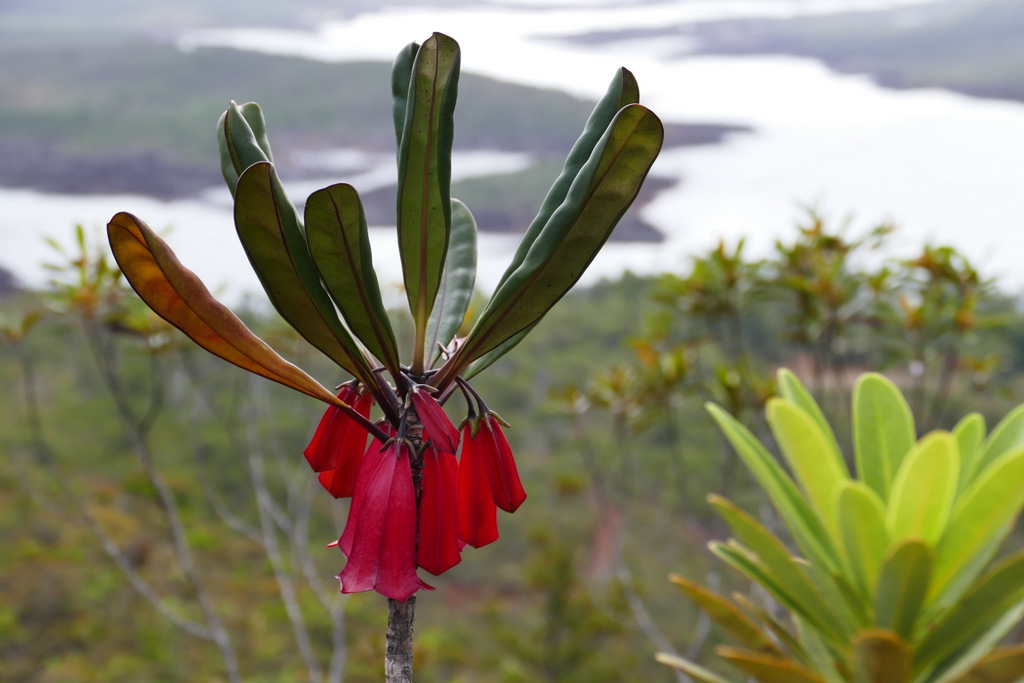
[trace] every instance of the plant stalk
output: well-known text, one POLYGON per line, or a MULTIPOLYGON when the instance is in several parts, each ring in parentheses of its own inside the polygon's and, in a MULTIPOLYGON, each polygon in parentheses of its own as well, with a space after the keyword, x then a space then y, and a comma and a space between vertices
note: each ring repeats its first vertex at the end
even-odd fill
POLYGON ((414 595, 403 601, 388 598, 388 613, 387 638, 385 660, 385 683, 411 683, 413 666, 413 637, 416 596, 414 595))

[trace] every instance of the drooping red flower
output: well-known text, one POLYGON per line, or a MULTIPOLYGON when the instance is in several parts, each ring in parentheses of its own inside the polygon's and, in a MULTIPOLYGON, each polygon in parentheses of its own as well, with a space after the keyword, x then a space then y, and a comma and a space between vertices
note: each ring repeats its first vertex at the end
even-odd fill
POLYGON ((512 513, 524 502, 527 496, 521 482, 510 446, 502 430, 501 425, 493 413, 488 413, 478 430, 477 439, 479 443, 479 451, 485 467, 494 503, 503 510, 512 513))
MULTIPOLYGON (((337 407, 332 405, 327 408, 304 454, 312 469, 319 473, 318 480, 335 498, 351 496, 354 489, 355 479, 365 450, 368 433, 366 429, 337 407)), ((365 417, 369 418, 372 400, 369 394, 358 395, 358 390, 350 385, 344 385, 337 396, 365 417)))
POLYGON ((397 439, 381 451, 378 441, 371 444, 360 467, 349 517, 338 545, 348 560, 339 577, 343 594, 373 590, 395 600, 404 601, 421 588, 433 590, 416 574, 417 508, 411 471, 409 445, 397 439))
POLYGON ((473 438, 473 422, 468 420, 462 429, 462 449, 458 472, 457 497, 457 534, 459 539, 472 546, 478 548, 497 540, 499 536, 496 518, 496 507, 480 451, 479 437, 481 429, 477 429, 477 439, 473 438))
POLYGON ((439 575, 461 561, 460 545, 457 535, 457 519, 456 490, 458 465, 454 454, 439 451, 429 446, 424 452, 417 555, 417 565, 434 575, 439 575))
POLYGON ((412 400, 417 414, 433 446, 440 451, 455 454, 459 441, 459 432, 438 402, 425 390, 415 385, 412 390, 412 400))

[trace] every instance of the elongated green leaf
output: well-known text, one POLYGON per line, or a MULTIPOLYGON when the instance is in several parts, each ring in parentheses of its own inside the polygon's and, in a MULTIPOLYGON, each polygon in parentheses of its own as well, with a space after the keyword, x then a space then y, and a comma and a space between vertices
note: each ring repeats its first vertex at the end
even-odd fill
POLYGON ((733 600, 767 627, 776 638, 792 656, 812 668, 822 669, 822 662, 816 661, 813 656, 794 634, 769 612, 761 606, 755 604, 745 595, 735 591, 731 596, 733 600))
MULTIPOLYGON (((761 523, 729 501, 716 495, 711 495, 707 498, 717 512, 727 523, 739 542, 748 548, 759 560, 764 569, 776 585, 789 596, 801 614, 808 615, 833 614, 837 622, 844 616, 836 604, 829 604, 817 590, 802 566, 793 560, 785 546, 761 523)), ((847 621, 844 626, 852 631, 852 624, 847 621)))
POLYGON ((837 560, 838 550, 826 532, 819 516, 814 513, 795 485, 777 461, 766 451, 761 443, 741 424, 725 411, 716 405, 709 403, 705 406, 739 456, 763 489, 782 518, 800 549, 811 562, 837 573, 841 568, 837 560))
POLYGON ((771 399, 767 405, 767 420, 786 460, 826 527, 831 530, 833 539, 839 542, 839 535, 835 515, 835 502, 840 487, 849 480, 849 474, 844 461, 834 451, 815 420, 796 404, 784 399, 771 399))
POLYGON ((984 472, 986 468, 1007 452, 1024 447, 1024 405, 1021 405, 1006 415, 996 426, 983 445, 979 454, 972 461, 973 469, 967 474, 966 481, 969 483, 984 472))
POLYGON ((526 258, 532 246, 553 214, 564 202, 575 179, 588 161, 616 115, 625 105, 639 103, 639 88, 633 74, 621 67, 612 80, 606 93, 598 103, 586 123, 582 134, 568 154, 563 169, 546 196, 537 215, 528 227, 508 267, 499 282, 498 288, 516 271, 526 258))
POLYGON ((903 460, 893 482, 887 513, 887 524, 894 542, 909 538, 921 539, 934 546, 944 531, 955 500, 960 467, 956 438, 946 432, 933 432, 922 439, 903 460))
POLYGON ((259 105, 253 102, 239 106, 233 100, 218 122, 217 129, 217 137, 220 150, 222 174, 231 193, 235 195, 237 183, 240 176, 250 165, 260 162, 272 162, 273 158, 267 137, 264 119, 259 105))
POLYGON ((683 591, 692 600, 717 624, 743 646, 753 650, 781 654, 769 636, 752 620, 727 599, 677 574, 669 574, 669 580, 683 591))
POLYGON ((733 683, 726 679, 690 661, 676 655, 659 651, 655 656, 656 661, 682 671, 699 683, 733 683))
POLYGON ((400 151, 408 120, 408 107, 413 68, 416 56, 420 48, 419 43, 413 42, 401 49, 392 66, 391 78, 393 101, 393 114, 397 145, 400 151))
POLYGON ((832 643, 837 645, 845 642, 845 635, 841 626, 827 616, 829 613, 793 594, 766 565, 758 556, 735 541, 725 544, 713 541, 708 546, 711 552, 738 571, 762 586, 766 590, 783 606, 810 624, 832 643))
POLYGON ((905 683, 908 679, 911 669, 911 650, 908 644, 896 633, 888 629, 874 628, 858 632, 854 642, 853 667, 853 683, 905 683))
MULTIPOLYGON (((926 679, 938 683, 949 683, 957 677, 964 674, 996 647, 999 642, 1019 623, 1024 615, 1024 600, 1003 614, 982 634, 964 649, 958 651, 951 656, 926 679)), ((917 683, 926 674, 923 670, 914 682, 917 683)))
POLYGON ((985 632, 1005 613, 1013 608, 1024 599, 1024 551, 1020 551, 1004 559, 978 579, 968 593, 954 606, 943 615, 941 621, 931 627, 917 649, 916 660, 920 666, 942 662, 985 632))
POLYGON ((997 648, 978 662, 966 673, 951 680, 950 683, 1017 683, 1024 678, 1024 645, 1019 644, 1014 646, 997 648))
POLYGON ((448 246, 451 221, 450 179, 451 175, 451 153, 454 130, 453 116, 457 97, 460 61, 460 48, 453 39, 435 32, 417 51, 410 76, 406 113, 398 160, 397 228, 404 281, 415 329, 413 372, 418 374, 424 370, 424 343, 429 316, 440 284, 448 246))
POLYGON ((821 633, 809 625, 807 621, 796 615, 791 616, 799 638, 808 654, 807 666, 824 678, 829 683, 847 683, 851 666, 848 655, 849 641, 839 644, 827 642, 821 633))
POLYGON ((911 638, 915 622, 926 597, 934 563, 934 553, 929 545, 919 540, 907 540, 897 545, 882 565, 875 597, 875 613, 878 626, 895 631, 907 641, 911 638))
POLYGON ((913 415, 904 397, 895 385, 881 374, 868 373, 861 376, 856 383, 853 395, 853 428, 855 460, 859 478, 875 491, 884 503, 888 501, 891 484, 902 460, 914 445, 916 437, 913 415))
POLYGON ((126 278, 139 295, 156 313, 183 332, 204 349, 248 371, 272 380, 325 402, 335 404, 343 404, 335 395, 297 367, 282 358, 252 332, 229 310, 217 301, 197 277, 180 263, 170 248, 142 221, 130 214, 121 212, 115 215, 108 224, 108 236, 114 256, 126 278))
POLYGON ((433 356, 439 345, 447 346, 457 334, 465 319, 474 290, 477 265, 477 227, 474 219, 468 208, 460 200, 452 199, 452 220, 449 247, 441 283, 428 324, 425 351, 427 357, 433 356))
POLYGON ((972 482, 958 499, 944 535, 937 548, 935 571, 930 598, 937 598, 972 559, 1009 531, 1010 522, 1018 516, 1024 503, 1024 448, 1003 455, 972 482))
POLYGON ((838 498, 837 516, 846 563, 851 571, 853 582, 866 602, 874 593, 879 571, 890 541, 885 519, 885 509, 877 493, 862 482, 850 481, 841 486, 838 498))
POLYGON ((980 448, 986 434, 985 418, 979 413, 971 413, 960 420, 953 430, 953 434, 957 440, 961 463, 958 490, 963 491, 967 484, 968 474, 974 471, 976 459, 980 452, 980 448))
MULTIPOLYGON (((870 608, 870 600, 866 600, 857 590, 849 578, 840 574, 832 574, 830 583, 826 585, 835 587, 833 593, 839 597, 851 616, 857 628, 865 628, 873 625, 873 614, 870 608)), ((838 610, 838 602, 831 593, 826 598, 831 605, 835 605, 834 611, 838 610)))
POLYGON ((640 105, 629 105, 618 113, 588 162, 580 172, 561 206, 553 213, 521 264, 496 291, 471 331, 453 373, 536 323, 578 280, 606 240, 622 215, 632 202, 660 149, 663 137, 663 127, 655 115, 640 105))
POLYGON ((355 189, 349 184, 336 184, 313 193, 307 201, 305 209, 306 237, 310 254, 322 280, 353 334, 377 357, 394 376, 398 376, 399 364, 397 345, 388 315, 382 301, 380 290, 373 264, 367 224, 361 201, 355 189))
POLYGON ((811 394, 795 374, 786 368, 781 368, 777 374, 779 391, 782 397, 803 409, 814 421, 832 449, 835 457, 841 460, 843 456, 837 440, 831 427, 820 407, 811 394))
POLYGON ((733 665, 752 676, 762 683, 825 683, 824 679, 812 670, 791 659, 743 650, 725 646, 717 646, 714 651, 717 655, 728 661, 733 665))
POLYGON ((338 317, 333 303, 322 285, 292 206, 285 196, 271 164, 260 162, 251 166, 242 174, 236 187, 235 220, 237 230, 248 257, 274 307, 286 321, 314 346, 322 351, 336 363, 366 384, 370 381, 370 371, 357 344, 338 317))

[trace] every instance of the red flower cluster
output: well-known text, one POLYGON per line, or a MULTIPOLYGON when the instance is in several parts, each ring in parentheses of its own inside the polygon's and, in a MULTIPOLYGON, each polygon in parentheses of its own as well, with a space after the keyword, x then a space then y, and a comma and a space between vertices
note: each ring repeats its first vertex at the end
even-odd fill
MULTIPOLYGON (((336 543, 348 560, 339 577, 343 594, 373 590, 395 600, 405 600, 421 588, 432 589, 417 576, 417 566, 437 576, 459 563, 464 545, 480 547, 498 539, 496 509, 514 512, 526 498, 511 451, 497 418, 492 413, 467 418, 460 434, 436 400, 420 387, 411 388, 411 402, 424 429, 422 453, 415 453, 400 429, 386 425, 387 444, 375 438, 366 447, 368 429, 337 407, 329 406, 304 454, 322 484, 334 497, 353 497, 344 532, 336 543), (413 471, 420 473, 418 492, 413 471), (461 442, 461 457, 455 458, 461 442)), ((342 387, 338 396, 364 417, 369 418, 371 399, 351 383, 342 387)))

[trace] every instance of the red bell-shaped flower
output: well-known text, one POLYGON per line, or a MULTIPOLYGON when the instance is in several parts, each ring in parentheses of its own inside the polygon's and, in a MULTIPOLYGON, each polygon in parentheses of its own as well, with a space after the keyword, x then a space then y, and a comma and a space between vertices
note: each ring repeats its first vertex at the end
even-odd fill
POLYGON ((373 590, 392 599, 404 601, 421 588, 433 589, 417 577, 416 568, 417 508, 411 472, 409 445, 399 439, 382 450, 377 440, 372 443, 360 466, 349 517, 338 545, 348 560, 339 577, 343 594, 373 590))
POLYGON ((414 385, 412 392, 412 399, 415 409, 431 443, 439 451, 455 454, 459 441, 459 432, 438 402, 425 390, 414 385))
MULTIPOLYGON (((368 431, 349 415, 332 405, 327 408, 304 454, 312 469, 319 473, 318 480, 336 498, 352 496, 355 480, 365 450, 368 431)), ((369 418, 372 401, 369 394, 359 395, 357 389, 349 385, 344 385, 337 396, 364 417, 369 418)))
POLYGON ((492 413, 488 413, 478 430, 477 438, 479 449, 487 474, 494 503, 503 510, 512 513, 524 502, 527 496, 521 482, 511 449, 498 420, 492 413))
POLYGON ((469 545, 478 548, 497 540, 499 536, 496 519, 496 508, 480 450, 479 437, 482 430, 478 428, 477 439, 472 438, 473 422, 468 420, 462 429, 462 449, 458 472, 457 497, 457 537, 469 545))
POLYGON ((423 473, 420 506, 419 534, 417 549, 417 565, 436 576, 461 562, 460 545, 457 535, 457 517, 456 490, 458 465, 454 454, 438 451, 432 447, 427 447, 423 457, 423 473))

